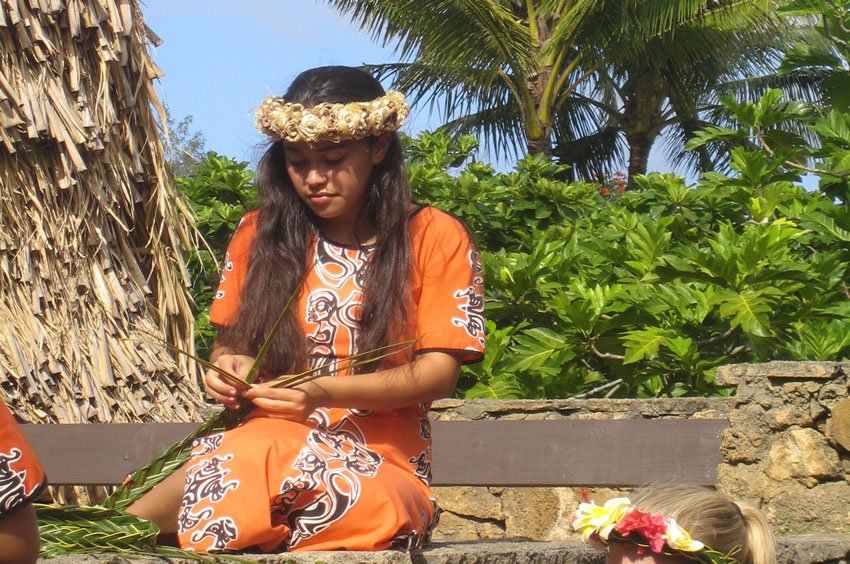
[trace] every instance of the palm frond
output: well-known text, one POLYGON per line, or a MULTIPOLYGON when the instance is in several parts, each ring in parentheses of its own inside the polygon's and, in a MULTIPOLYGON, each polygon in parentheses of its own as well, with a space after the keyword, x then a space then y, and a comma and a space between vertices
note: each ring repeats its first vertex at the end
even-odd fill
POLYGON ((504 65, 517 69, 529 68, 532 62, 529 52, 530 42, 527 29, 503 3, 493 0, 439 0, 428 2, 413 0, 395 0, 387 2, 374 2, 367 0, 326 0, 327 4, 341 13, 350 15, 355 22, 385 44, 396 42, 396 50, 403 61, 413 57, 430 60, 434 64, 458 64, 481 68, 500 68, 504 65))
POLYGON ((518 115, 519 111, 517 105, 513 103, 506 103, 463 115, 444 124, 440 129, 454 136, 466 134, 473 134, 487 144, 496 159, 518 156, 524 154, 527 149, 525 132, 522 128, 522 122, 518 115))

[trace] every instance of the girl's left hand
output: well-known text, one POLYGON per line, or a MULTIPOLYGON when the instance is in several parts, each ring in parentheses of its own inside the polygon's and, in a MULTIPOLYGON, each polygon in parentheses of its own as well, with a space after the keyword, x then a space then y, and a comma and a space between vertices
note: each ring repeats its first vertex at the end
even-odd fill
POLYGON ((242 393, 242 397, 250 401, 268 416, 302 422, 320 405, 322 394, 321 386, 314 381, 304 383, 294 387, 272 387, 276 381, 271 381, 257 384, 242 393))

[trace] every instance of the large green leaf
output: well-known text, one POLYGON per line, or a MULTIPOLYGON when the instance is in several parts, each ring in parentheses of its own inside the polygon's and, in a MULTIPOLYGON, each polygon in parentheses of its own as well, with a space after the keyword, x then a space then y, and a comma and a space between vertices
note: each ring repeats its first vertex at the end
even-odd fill
POLYGON ((667 340, 676 338, 676 334, 672 331, 654 327, 650 327, 645 329, 630 331, 624 334, 623 339, 625 346, 625 355, 624 364, 629 364, 654 357, 658 353, 660 348, 667 340))
POLYGON ((775 298, 782 293, 774 288, 764 288, 759 290, 745 290, 739 293, 731 290, 723 290, 718 292, 711 298, 710 303, 719 306, 719 312, 722 317, 730 320, 732 327, 740 326, 746 333, 759 337, 768 337, 772 335, 770 315, 774 310, 775 298))
POLYGON ((523 331, 515 337, 515 344, 512 351, 513 361, 507 363, 505 369, 512 373, 524 371, 540 371, 555 374, 561 371, 563 363, 573 359, 576 355, 573 349, 574 343, 570 342, 567 335, 542 327, 536 327, 523 331))
POLYGON ((520 385, 513 376, 507 375, 501 375, 484 382, 478 382, 464 393, 464 399, 518 399, 526 397, 526 392, 520 385))

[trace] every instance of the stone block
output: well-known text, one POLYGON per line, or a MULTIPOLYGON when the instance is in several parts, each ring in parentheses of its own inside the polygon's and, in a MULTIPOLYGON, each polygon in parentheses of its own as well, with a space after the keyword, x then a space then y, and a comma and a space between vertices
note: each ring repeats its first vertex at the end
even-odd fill
POLYGON ((726 463, 753 463, 759 461, 765 456, 770 445, 770 430, 765 421, 765 412, 761 407, 754 405, 748 405, 729 414, 729 428, 723 431, 720 450, 726 463))
POLYGON ((778 430, 786 429, 792 426, 801 426, 806 427, 814 425, 814 421, 808 403, 804 408, 793 406, 787 406, 781 407, 767 411, 765 415, 766 420, 771 429, 778 430))
POLYGON ((827 423, 826 430, 827 437, 832 444, 840 446, 846 452, 850 452, 850 399, 845 399, 835 404, 827 423))
POLYGON ((842 467, 837 452, 830 447, 825 437, 813 429, 795 429, 788 432, 777 440, 770 448, 766 472, 769 477, 777 481, 787 480, 792 478, 803 479, 804 483, 813 485, 812 480, 816 483, 818 479, 836 479, 841 477, 842 467))
POLYGON ((435 487, 432 491, 441 509, 448 512, 481 520, 503 520, 500 495, 493 492, 491 488, 483 487, 455 486, 453 487, 435 487))
POLYGON ((845 377, 828 383, 821 387, 818 396, 818 402, 827 409, 833 410, 835 405, 847 399, 850 394, 850 380, 848 380, 848 375, 845 370, 845 377))
POLYGON ((781 532, 799 533, 808 531, 827 532, 844 532, 850 528, 850 485, 842 481, 819 485, 813 488, 802 491, 793 488, 779 494, 767 501, 763 509, 771 524, 781 532))
POLYGON ((433 541, 472 541, 484 539, 500 539, 505 538, 504 523, 498 521, 478 520, 444 511, 440 516, 439 522, 432 535, 433 541))
POLYGON ((578 505, 580 499, 572 488, 552 488, 532 487, 518 488, 506 488, 501 497, 503 513, 505 517, 506 534, 508 538, 526 538, 538 540, 564 540, 570 537, 572 531, 568 519, 578 505))
POLYGON ((771 498, 790 489, 794 490, 801 494, 805 491, 805 487, 795 482, 779 482, 768 477, 761 464, 745 465, 738 465, 720 464, 717 470, 717 490, 736 500, 745 501, 757 507, 761 504, 762 500, 771 498))
POLYGON ((726 386, 740 385, 745 382, 751 382, 761 379, 803 378, 814 380, 820 380, 831 379, 841 372, 842 364, 831 362, 809 362, 787 361, 775 361, 761 364, 738 364, 718 367, 716 378, 717 385, 726 386))

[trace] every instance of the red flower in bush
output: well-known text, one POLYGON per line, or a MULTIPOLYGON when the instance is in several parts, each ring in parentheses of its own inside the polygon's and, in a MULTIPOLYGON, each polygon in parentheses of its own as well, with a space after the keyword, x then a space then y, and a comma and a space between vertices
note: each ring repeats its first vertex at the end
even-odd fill
POLYGON ((652 551, 656 553, 661 553, 665 543, 664 535, 666 534, 667 524, 663 516, 657 515, 653 515, 636 510, 632 510, 620 519, 616 526, 616 530, 624 537, 627 537, 633 533, 637 533, 647 541, 652 551))

